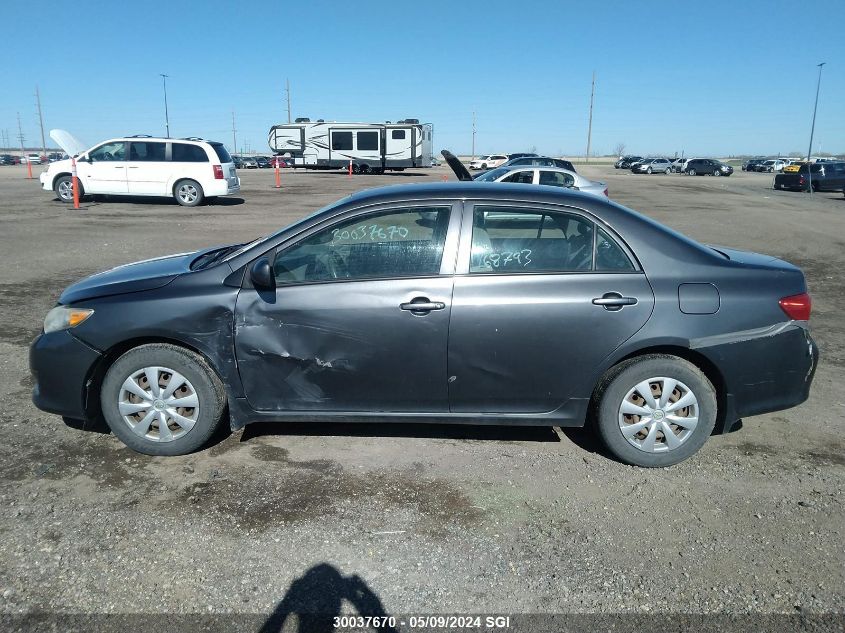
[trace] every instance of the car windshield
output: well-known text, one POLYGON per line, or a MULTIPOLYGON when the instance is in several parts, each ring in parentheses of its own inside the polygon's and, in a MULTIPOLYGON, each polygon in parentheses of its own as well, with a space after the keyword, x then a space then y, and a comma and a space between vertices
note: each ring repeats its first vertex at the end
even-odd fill
POLYGON ((509 172, 511 170, 504 168, 497 168, 479 175, 473 179, 477 181, 488 182, 492 182, 496 180, 503 175, 509 172))

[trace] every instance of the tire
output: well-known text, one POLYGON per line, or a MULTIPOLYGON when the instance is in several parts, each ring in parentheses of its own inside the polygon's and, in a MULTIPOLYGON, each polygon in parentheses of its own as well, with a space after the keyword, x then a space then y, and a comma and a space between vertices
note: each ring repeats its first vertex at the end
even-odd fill
POLYGON ((652 169, 650 166, 648 169, 647 167, 646 173, 650 175, 651 174, 653 173, 652 169))
POLYGON ((482 163, 481 169, 485 170, 486 168, 487 170, 487 165, 485 162, 483 165, 482 163))
POLYGON ((666 176, 667 175, 670 175, 672 173, 672 169, 671 168, 667 168, 665 171, 666 176))
POLYGON ((182 206, 189 207, 195 207, 200 205, 204 198, 204 193, 200 184, 193 180, 189 179, 184 179, 177 182, 174 186, 173 192, 175 200, 182 206))
POLYGON ((360 167, 360 172, 363 176, 370 173, 370 169, 369 165, 363 163, 360 167))
POLYGON ((359 174, 361 173, 361 169, 359 165, 353 163, 352 168, 352 173, 355 174, 359 174))
POLYGON ((689 168, 688 173, 690 176, 696 176, 697 174, 697 173, 695 169, 690 169, 689 168))
MULTIPOLYGON (((72 176, 66 175, 58 178, 54 183, 54 192, 60 201, 66 203, 73 203, 72 180, 72 176)), ((79 191, 78 199, 81 201, 84 195, 81 183, 78 178, 77 180, 79 191)))
POLYGON ((225 390, 221 381, 205 359, 191 351, 171 344, 148 344, 131 349, 118 358, 107 371, 101 388, 100 403, 103 416, 114 434, 131 449, 147 455, 184 455, 201 448, 221 425, 225 408, 225 390), (183 380, 172 395, 164 399, 153 396, 164 394, 176 373, 183 380), (153 371, 160 381, 155 391, 143 385, 151 385, 144 370, 153 371), (166 402, 178 400, 190 403, 197 402, 196 407, 168 407, 166 402), (167 435, 163 437, 159 426, 163 415, 167 435), (124 386, 131 381, 135 387, 128 390, 124 386), (176 422, 171 413, 181 417, 182 422, 176 422), (127 415, 126 411, 131 411, 137 404, 137 412, 127 415), (120 405, 127 407, 121 412, 120 405), (133 430, 133 424, 139 428, 133 430))
POLYGON ((714 170, 713 174, 711 174, 715 177, 717 177, 721 176, 721 174, 720 170, 716 169, 718 170, 714 170))
POLYGON ((717 413, 716 390, 701 370, 690 362, 674 356, 653 354, 630 359, 609 370, 599 383, 593 402, 592 418, 599 435, 610 452, 618 459, 628 464, 649 468, 670 466, 685 460, 698 451, 708 439, 715 425, 717 413), (664 397, 655 395, 655 388, 662 392, 667 380, 675 381, 675 386, 666 404, 661 405, 664 397), (684 415, 673 414, 664 408, 689 397, 691 401, 689 405, 676 411, 684 415), (638 388, 643 383, 647 383, 656 407, 650 407, 638 388), (628 413, 638 410, 654 412, 654 418, 643 425, 642 415, 628 413), (670 448, 665 429, 677 444, 670 448), (628 428, 629 440, 623 432, 623 427, 628 428), (648 451, 650 442, 654 449, 648 451), (631 432, 641 428, 637 434, 631 432))

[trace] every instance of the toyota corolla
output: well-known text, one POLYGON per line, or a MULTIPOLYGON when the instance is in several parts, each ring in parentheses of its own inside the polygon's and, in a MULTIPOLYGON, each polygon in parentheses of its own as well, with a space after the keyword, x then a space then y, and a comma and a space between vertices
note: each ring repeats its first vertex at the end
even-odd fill
POLYGON ((729 430, 742 417, 793 407, 807 399, 819 355, 808 330, 810 300, 802 270, 775 257, 700 244, 610 200, 555 187, 461 182, 381 188, 350 196, 278 232, 255 241, 125 265, 75 283, 64 291, 30 350, 35 404, 46 411, 78 419, 103 416, 115 435, 134 450, 153 455, 178 455, 201 449, 222 423, 237 429, 251 422, 379 421, 594 427, 612 454, 626 463, 649 467, 672 465, 696 453, 715 429, 729 430))

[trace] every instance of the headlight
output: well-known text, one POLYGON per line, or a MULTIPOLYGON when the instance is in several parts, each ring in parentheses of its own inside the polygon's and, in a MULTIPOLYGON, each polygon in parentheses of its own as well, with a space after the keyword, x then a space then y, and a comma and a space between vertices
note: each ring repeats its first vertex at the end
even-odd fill
POLYGON ((63 306, 57 306, 50 311, 47 315, 44 322, 44 332, 48 333, 75 327, 85 321, 94 313, 94 309, 80 309, 63 306))

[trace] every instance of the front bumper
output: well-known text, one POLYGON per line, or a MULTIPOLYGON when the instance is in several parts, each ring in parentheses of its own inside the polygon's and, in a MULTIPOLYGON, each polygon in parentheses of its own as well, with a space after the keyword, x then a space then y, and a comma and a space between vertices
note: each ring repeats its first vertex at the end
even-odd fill
POLYGON ((739 418, 791 408, 807 400, 819 357, 818 347, 805 327, 797 322, 789 322, 773 329, 771 334, 755 334, 744 337, 739 332, 735 340, 697 347, 722 373, 725 383, 727 404, 726 421, 728 428, 739 418))
POLYGON ((67 329, 47 334, 42 333, 30 346, 29 364, 34 383, 32 399, 36 407, 47 412, 79 419, 86 418, 87 396, 87 382, 102 354, 74 337, 67 329))
POLYGON ((48 191, 52 191, 52 176, 46 171, 39 174, 39 181, 43 190, 48 191))

